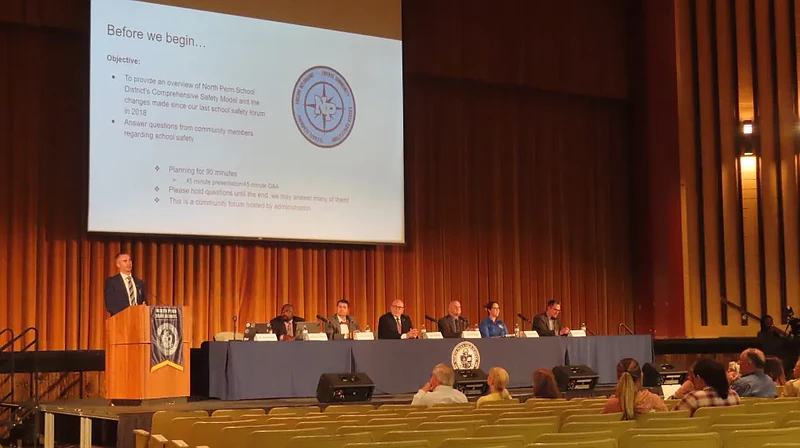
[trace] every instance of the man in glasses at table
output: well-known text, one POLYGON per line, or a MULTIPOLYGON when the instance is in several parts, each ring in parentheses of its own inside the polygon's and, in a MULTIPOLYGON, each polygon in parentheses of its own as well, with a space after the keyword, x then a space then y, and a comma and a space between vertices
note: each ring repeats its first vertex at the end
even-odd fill
POLYGON ((378 327, 378 339, 413 339, 418 337, 418 331, 414 329, 410 317, 404 314, 404 304, 402 300, 394 300, 391 305, 390 311, 379 318, 378 327))

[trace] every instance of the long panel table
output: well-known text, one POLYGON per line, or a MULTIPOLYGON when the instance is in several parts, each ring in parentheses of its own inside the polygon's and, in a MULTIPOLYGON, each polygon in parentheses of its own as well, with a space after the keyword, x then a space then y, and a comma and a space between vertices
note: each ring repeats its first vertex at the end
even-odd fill
MULTIPOLYGON (((203 344, 208 351, 209 397, 228 400, 306 397, 316 397, 316 387, 321 374, 331 372, 366 372, 375 384, 375 395, 413 393, 430 378, 430 372, 437 363, 453 364, 451 358, 454 347, 464 340, 458 339, 412 340, 345 341, 309 342, 303 341, 263 343, 245 341, 211 342, 203 344)), ((532 372, 539 368, 550 368, 563 364, 567 353, 571 365, 585 364, 598 371, 599 383, 616 383, 615 366, 619 359, 631 357, 642 363, 653 361, 652 338, 648 335, 606 336, 580 338, 518 338, 477 339, 469 340, 478 348, 481 369, 486 371, 495 366, 501 366, 509 372, 511 388, 531 386, 532 372)))

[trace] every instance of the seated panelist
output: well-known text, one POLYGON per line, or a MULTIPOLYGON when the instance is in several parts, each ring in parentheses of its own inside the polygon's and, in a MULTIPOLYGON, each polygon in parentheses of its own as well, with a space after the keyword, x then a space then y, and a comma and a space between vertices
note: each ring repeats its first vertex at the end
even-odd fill
POLYGON ((508 334, 508 329, 505 323, 499 318, 500 310, 499 304, 495 301, 489 301, 485 306, 488 316, 479 323, 479 330, 482 338, 498 337, 502 337, 508 334))
POLYGON ((271 328, 278 339, 283 341, 286 340, 295 340, 296 323, 305 322, 304 318, 293 315, 293 305, 286 303, 281 308, 281 314, 270 321, 271 328))
POLYGON ((444 338, 460 338, 462 332, 469 329, 469 321, 465 318, 461 316, 461 305, 459 301, 451 301, 449 305, 449 314, 438 320, 438 328, 444 338))
POLYGON ((403 314, 404 308, 404 303, 400 300, 393 300, 390 311, 379 318, 378 325, 378 339, 413 339, 418 337, 418 331, 414 329, 411 319, 407 315, 403 314))
POLYGON ((334 339, 334 335, 340 334, 347 338, 351 338, 353 333, 361 331, 358 321, 353 317, 349 315, 349 302, 345 299, 340 299, 337 303, 337 310, 335 315, 328 317, 325 327, 325 332, 328 336, 329 339, 334 339))
POLYGON ((562 327, 559 317, 561 310, 561 304, 555 300, 550 300, 547 304, 547 308, 545 312, 534 317, 533 330, 537 331, 539 336, 565 336, 569 334, 570 330, 568 327, 562 327))

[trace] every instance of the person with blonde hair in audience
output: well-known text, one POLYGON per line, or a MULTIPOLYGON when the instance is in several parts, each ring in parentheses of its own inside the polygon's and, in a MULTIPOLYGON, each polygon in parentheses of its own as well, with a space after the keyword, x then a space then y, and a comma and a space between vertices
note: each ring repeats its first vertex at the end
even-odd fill
POLYGON ((795 365, 792 373, 793 379, 786 382, 783 393, 783 396, 788 397, 796 397, 800 396, 800 360, 795 365))
POLYGON ((455 374, 452 368, 444 364, 439 364, 434 367, 430 380, 414 395, 411 405, 425 405, 431 408, 434 404, 447 403, 467 403, 469 399, 460 391, 453 388, 455 378, 455 374))
POLYGON ((561 394, 558 388, 554 377, 551 371, 546 369, 537 369, 533 375, 533 396, 536 398, 546 398, 553 399, 560 398, 561 394))
POLYGON ((622 413, 622 420, 633 420, 639 415, 652 412, 668 410, 662 398, 642 387, 642 372, 640 364, 634 358, 626 358, 619 361, 616 367, 618 381, 615 393, 608 400, 601 413, 622 413))
POLYGON ((691 370, 690 379, 693 383, 694 391, 690 392, 675 406, 674 410, 689 410, 692 416, 697 409, 703 407, 731 406, 740 404, 740 398, 736 391, 730 387, 728 378, 724 367, 719 363, 711 359, 704 358, 697 361, 691 370))
POLYGON ((490 393, 478 399, 477 404, 478 407, 487 402, 507 400, 511 399, 510 393, 508 392, 507 387, 509 380, 509 376, 506 370, 500 367, 493 367, 489 372, 487 376, 487 385, 488 383, 490 393))

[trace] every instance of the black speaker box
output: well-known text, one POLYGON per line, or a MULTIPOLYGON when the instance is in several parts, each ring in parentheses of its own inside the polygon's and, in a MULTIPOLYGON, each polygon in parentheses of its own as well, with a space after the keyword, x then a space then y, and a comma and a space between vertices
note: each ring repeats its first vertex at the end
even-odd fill
POLYGON ((683 384, 686 380, 688 376, 688 372, 684 370, 680 370, 669 364, 661 364, 647 363, 642 366, 643 378, 643 387, 654 387, 664 385, 670 385, 683 384))
POLYGON ((323 373, 319 380, 317 390, 317 400, 322 403, 341 403, 371 401, 375 386, 373 381, 368 377, 366 373, 323 373))
POLYGON ((597 383, 599 375, 589 367, 584 365, 575 365, 573 366, 557 366, 552 369, 558 388, 561 392, 576 390, 593 390, 597 383))
POLYGON ((468 397, 479 396, 485 395, 488 391, 487 374, 480 369, 472 369, 470 370, 455 370, 455 379, 453 387, 463 393, 468 397))

